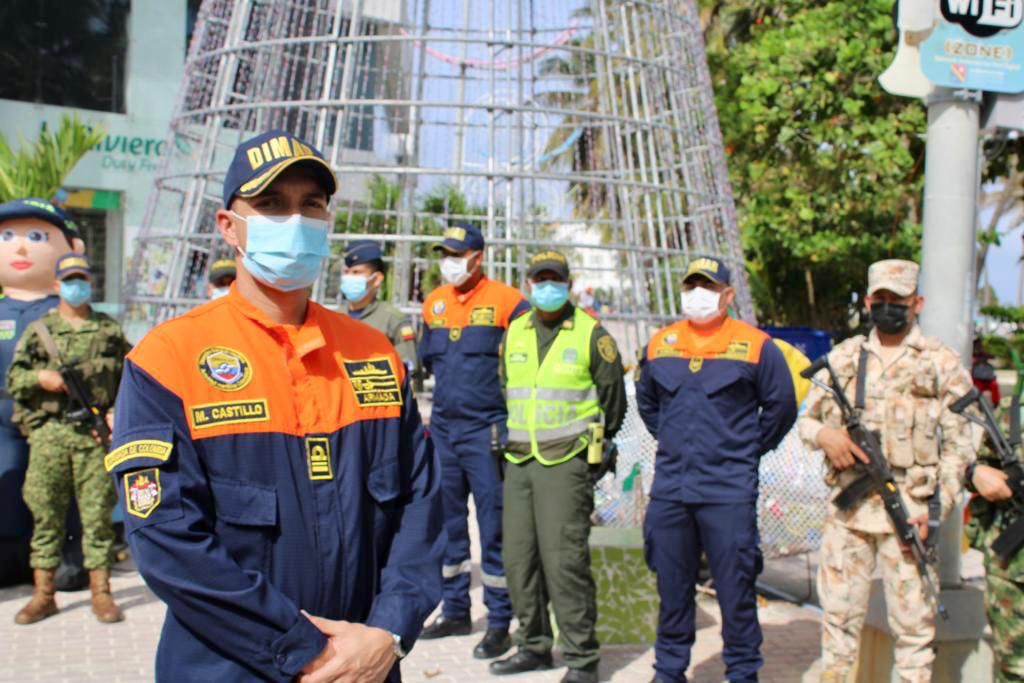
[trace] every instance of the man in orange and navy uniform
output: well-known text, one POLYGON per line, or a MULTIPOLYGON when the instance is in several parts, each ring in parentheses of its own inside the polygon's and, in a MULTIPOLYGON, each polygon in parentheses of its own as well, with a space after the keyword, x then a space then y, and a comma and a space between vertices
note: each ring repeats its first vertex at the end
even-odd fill
POLYGON ((128 356, 116 411, 114 449, 104 460, 118 488, 131 552, 147 584, 169 607, 155 661, 157 681, 334 681, 345 675, 368 681, 400 681, 398 660, 412 645, 440 597, 444 539, 439 466, 424 433, 402 361, 383 333, 309 301, 309 291, 328 253, 329 201, 338 181, 318 151, 284 131, 273 131, 241 143, 225 178, 224 207, 216 213, 217 229, 237 255, 237 278, 228 294, 153 329, 128 356))
POLYGON ((491 449, 505 441, 507 413, 498 373, 500 343, 511 320, 529 310, 529 305, 518 290, 486 277, 481 268, 484 256, 484 237, 477 227, 468 224, 449 227, 435 249, 442 252, 441 273, 447 283, 430 293, 423 305, 424 327, 418 351, 424 367, 434 374, 436 381, 429 433, 442 463, 445 525, 449 536, 443 562, 444 588, 442 615, 423 632, 423 639, 470 634, 470 548, 467 519, 469 493, 473 493, 482 551, 481 571, 489 622, 485 636, 474 650, 474 656, 483 659, 501 656, 512 646, 508 631, 512 610, 502 563, 501 533, 502 515, 502 484, 499 463, 491 449))
POLYGON ((684 682, 695 637, 695 587, 701 552, 706 552, 723 617, 723 658, 730 683, 757 682, 762 637, 757 615, 755 581, 762 568, 757 527, 758 464, 761 456, 776 447, 795 422, 797 408, 793 383, 783 354, 766 334, 726 314, 734 295, 727 266, 717 258, 698 258, 689 265, 683 280, 682 309, 687 319, 660 330, 649 341, 636 390, 639 411, 646 427, 658 441, 653 482, 644 524, 645 556, 656 576, 661 608, 656 641, 655 682, 684 682))

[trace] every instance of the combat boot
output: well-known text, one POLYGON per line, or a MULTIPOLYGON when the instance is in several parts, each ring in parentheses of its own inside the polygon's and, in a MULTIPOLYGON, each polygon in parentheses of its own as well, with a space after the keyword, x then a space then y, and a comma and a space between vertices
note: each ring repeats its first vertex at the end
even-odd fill
POLYGON ((89 585, 92 596, 91 603, 93 612, 101 623, 114 623, 124 620, 124 615, 122 611, 116 604, 112 596, 109 582, 110 572, 108 568, 89 570, 89 585))
POLYGON ((41 569, 35 568, 33 572, 34 582, 34 589, 30 602, 15 615, 15 623, 21 625, 33 624, 58 613, 58 609, 54 597, 56 590, 55 579, 56 569, 41 569))

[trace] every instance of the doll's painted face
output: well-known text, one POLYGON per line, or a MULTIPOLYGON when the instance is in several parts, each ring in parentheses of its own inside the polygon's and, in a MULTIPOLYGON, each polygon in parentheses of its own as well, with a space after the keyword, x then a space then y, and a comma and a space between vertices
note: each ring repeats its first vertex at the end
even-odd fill
POLYGON ((21 292, 52 293, 55 264, 58 258, 69 251, 71 246, 62 231, 46 221, 36 218, 17 218, 0 222, 0 284, 9 295, 21 292))

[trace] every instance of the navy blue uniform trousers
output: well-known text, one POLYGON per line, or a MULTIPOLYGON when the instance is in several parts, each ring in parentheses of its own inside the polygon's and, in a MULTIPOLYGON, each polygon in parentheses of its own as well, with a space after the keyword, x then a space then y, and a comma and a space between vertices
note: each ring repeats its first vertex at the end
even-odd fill
MULTIPOLYGON (((455 619, 469 618, 470 612, 470 542, 468 530, 468 496, 473 494, 481 546, 481 572, 484 589, 484 602, 488 610, 488 629, 506 629, 511 621, 512 611, 502 559, 502 483, 496 461, 491 452, 491 430, 489 426, 479 427, 438 419, 431 422, 430 435, 440 459, 442 467, 445 526, 448 536, 443 565, 443 613, 446 618, 455 619)), ((500 424, 500 429, 503 433, 506 427, 500 424)))
POLYGON ((660 603, 659 623, 655 648, 657 674, 668 681, 685 683, 696 631, 695 591, 701 551, 706 552, 722 615, 723 658, 729 683, 757 682, 757 673, 763 662, 760 652, 762 635, 757 615, 755 581, 764 566, 758 544, 756 503, 692 504, 660 498, 651 498, 644 522, 645 556, 649 567, 656 574, 660 603))

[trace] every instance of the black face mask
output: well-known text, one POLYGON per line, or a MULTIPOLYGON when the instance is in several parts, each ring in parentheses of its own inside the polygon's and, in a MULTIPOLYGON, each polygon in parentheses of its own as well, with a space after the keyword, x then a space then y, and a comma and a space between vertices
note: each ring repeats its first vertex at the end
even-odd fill
POLYGON ((886 334, 897 334, 905 330, 909 324, 909 306, 901 304, 889 303, 871 304, 870 317, 879 332, 886 334))

